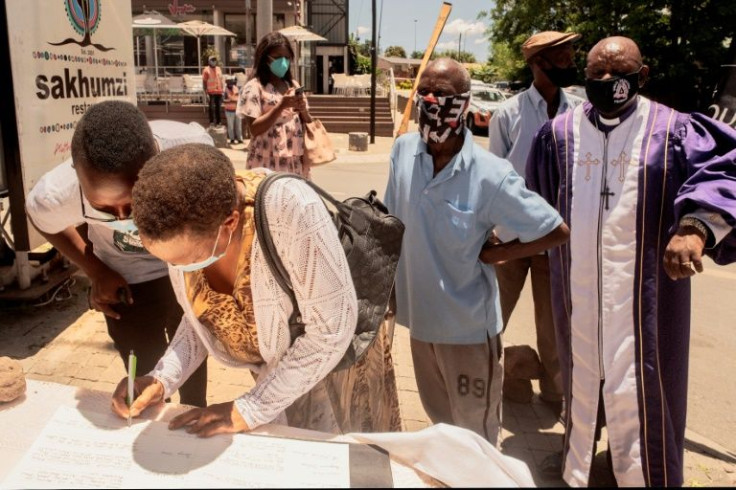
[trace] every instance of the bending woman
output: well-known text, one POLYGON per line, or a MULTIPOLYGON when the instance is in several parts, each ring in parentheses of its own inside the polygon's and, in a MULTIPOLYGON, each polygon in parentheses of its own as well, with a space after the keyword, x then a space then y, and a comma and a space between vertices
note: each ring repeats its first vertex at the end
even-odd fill
MULTIPOLYGON (((246 431, 270 422, 335 433, 354 431, 388 431, 400 429, 397 393, 386 326, 364 358, 348 369, 331 373, 352 339, 357 318, 357 301, 348 265, 334 226, 321 199, 306 183, 293 179, 276 180, 265 196, 265 209, 274 243, 290 276, 307 332, 291 342, 287 321, 293 309, 289 297, 277 284, 264 258, 255 231, 252 209, 256 190, 266 171, 246 171, 236 176, 231 163, 223 153, 211 146, 190 144, 163 151, 145 164, 133 189, 132 211, 143 245, 157 257, 168 263, 171 281, 184 313, 178 332, 152 372, 135 380, 135 400, 129 412, 135 417, 148 406, 169 397, 192 373, 208 352, 226 366, 250 368, 256 379, 255 386, 236 400, 186 412, 172 420, 170 428, 187 427, 187 431, 206 436, 218 433, 246 431)), ((129 416, 126 401, 127 379, 122 379, 113 396, 113 410, 123 417, 129 416)))
POLYGON ((296 173, 309 178, 309 169, 303 162, 304 147, 303 124, 312 121, 305 95, 297 93, 298 83, 293 79, 290 68, 294 58, 294 54, 288 39, 280 32, 271 32, 263 37, 256 47, 254 58, 254 70, 250 80, 246 83, 241 91, 236 112, 238 116, 244 119, 250 130, 251 138, 246 165, 247 168, 265 167, 277 171, 296 173))

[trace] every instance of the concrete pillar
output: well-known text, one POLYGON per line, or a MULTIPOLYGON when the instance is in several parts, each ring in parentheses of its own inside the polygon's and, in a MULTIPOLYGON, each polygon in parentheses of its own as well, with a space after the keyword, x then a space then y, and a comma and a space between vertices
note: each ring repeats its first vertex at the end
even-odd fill
POLYGON ((153 43, 153 39, 151 35, 145 35, 145 52, 147 72, 151 75, 155 74, 154 73, 154 58, 153 43))
POLYGON ((15 263, 17 272, 17 280, 19 289, 22 290, 28 289, 31 285, 32 277, 32 270, 28 256, 28 252, 16 251, 15 263))
POLYGON ((273 0, 257 0, 256 21, 256 46, 261 38, 273 30, 273 0))
MULTIPOLYGON (((227 55, 225 46, 226 38, 225 36, 214 36, 215 43, 215 47, 219 58, 221 67, 226 66, 227 62, 227 55)), ((213 21, 214 25, 219 26, 225 28, 224 21, 224 13, 219 9, 213 9, 213 21)), ((223 69, 223 73, 227 72, 223 69)))
POLYGON ((328 95, 329 91, 329 54, 322 54, 322 61, 323 71, 322 80, 319 82, 322 83, 323 93, 328 95))

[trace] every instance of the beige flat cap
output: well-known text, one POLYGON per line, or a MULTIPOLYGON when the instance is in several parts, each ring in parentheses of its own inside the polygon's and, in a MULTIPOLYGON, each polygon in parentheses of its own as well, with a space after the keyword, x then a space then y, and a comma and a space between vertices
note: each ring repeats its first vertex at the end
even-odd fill
POLYGON ((528 38, 522 45, 522 52, 525 60, 527 60, 539 52, 547 48, 560 45, 569 42, 574 42, 580 39, 581 35, 573 32, 564 33, 556 31, 545 31, 543 32, 537 33, 528 38))

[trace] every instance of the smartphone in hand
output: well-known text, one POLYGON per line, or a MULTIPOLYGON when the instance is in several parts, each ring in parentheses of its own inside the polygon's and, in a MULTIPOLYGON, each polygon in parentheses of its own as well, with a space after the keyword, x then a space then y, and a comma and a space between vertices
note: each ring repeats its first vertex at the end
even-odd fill
POLYGON ((295 95, 297 96, 301 96, 304 94, 304 90, 303 87, 299 87, 295 89, 295 95))

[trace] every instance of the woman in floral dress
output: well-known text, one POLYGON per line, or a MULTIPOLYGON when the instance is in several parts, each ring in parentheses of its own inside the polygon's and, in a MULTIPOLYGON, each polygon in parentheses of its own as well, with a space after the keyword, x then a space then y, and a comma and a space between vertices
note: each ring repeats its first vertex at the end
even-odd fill
POLYGON ((292 77, 290 66, 294 58, 294 53, 287 38, 278 32, 272 32, 263 37, 256 48, 253 74, 241 91, 236 112, 239 117, 245 119, 250 131, 251 139, 247 161, 247 168, 265 167, 273 170, 295 173, 309 178, 309 167, 303 162, 304 147, 303 124, 312 121, 306 98, 303 94, 296 92, 300 85, 292 77))

